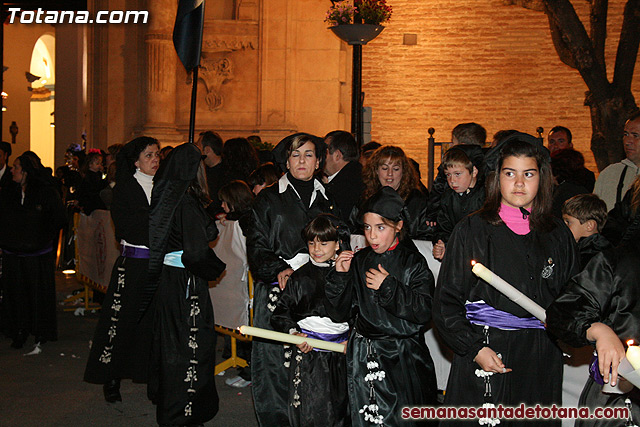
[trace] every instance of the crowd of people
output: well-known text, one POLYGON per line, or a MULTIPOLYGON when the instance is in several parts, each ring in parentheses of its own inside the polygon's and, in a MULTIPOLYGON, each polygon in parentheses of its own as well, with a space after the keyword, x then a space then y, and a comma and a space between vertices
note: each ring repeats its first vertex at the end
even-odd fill
MULTIPOLYGON (((106 402, 120 402, 120 380, 146 383, 160 425, 200 425, 214 417, 219 405, 214 379, 216 340, 214 312, 208 283, 219 278, 227 267, 210 247, 222 227, 232 227, 243 250, 234 251, 254 278, 253 326, 346 345, 344 353, 322 351, 304 342, 295 346, 258 338, 243 353, 251 365, 228 384, 238 387, 251 385, 256 416, 261 426, 401 425, 404 407, 440 405, 474 407, 561 404, 563 384, 563 349, 594 344, 598 356, 591 371, 583 369, 585 385, 579 406, 625 406, 637 420, 640 415, 638 394, 602 395, 602 381, 615 386, 627 339, 640 340, 640 250, 640 114, 636 113, 624 125, 625 160, 603 170, 598 178, 584 166, 584 156, 573 148, 570 129, 558 125, 549 132, 547 149, 540 139, 514 130, 499 131, 489 145, 484 127, 472 122, 454 127, 451 147, 444 153, 431 191, 422 186, 418 165, 398 146, 370 143, 360 148, 350 132, 332 131, 323 138, 305 133, 290 134, 270 150, 256 149, 259 137, 223 139, 213 130, 201 133, 197 143, 162 148, 156 139, 145 137, 87 153, 72 147, 68 152, 68 164, 53 175, 33 152, 25 152, 8 167, 11 144, 0 144, 0 213, 4 222, 21 226, 2 228, 1 327, 19 349, 32 334, 38 349, 48 340, 56 340, 54 260, 59 231, 68 225, 68 213, 110 209, 120 250, 101 311, 84 377, 85 381, 102 385, 106 402), (548 311, 546 324, 472 273, 471 261, 481 263, 548 311), (454 354, 444 396, 436 380, 436 368, 423 334, 433 324, 444 343, 454 354), (350 248, 354 235, 364 236, 364 247, 350 248), (428 242, 428 252, 418 249, 420 241, 428 242)), ((620 425, 629 420, 577 420, 578 425, 620 425)), ((461 420, 420 420, 429 424, 459 425, 461 420)), ((538 420, 530 423, 558 425, 560 420, 538 420)), ((483 419, 484 424, 496 425, 497 419, 483 419)))

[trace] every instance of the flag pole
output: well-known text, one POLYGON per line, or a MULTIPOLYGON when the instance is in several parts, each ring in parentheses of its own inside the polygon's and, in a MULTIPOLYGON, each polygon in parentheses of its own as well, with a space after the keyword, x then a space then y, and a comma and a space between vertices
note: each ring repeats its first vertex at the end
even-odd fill
POLYGON ((199 66, 197 65, 192 71, 192 88, 191 97, 190 116, 189 127, 188 142, 194 144, 195 122, 196 107, 197 95, 198 73, 199 66))
POLYGON ((205 0, 179 0, 173 35, 173 41, 176 52, 185 69, 192 72, 192 88, 190 110, 190 115, 188 137, 188 143, 194 144, 195 120, 197 97, 198 72, 201 56, 204 21, 204 12, 205 0))

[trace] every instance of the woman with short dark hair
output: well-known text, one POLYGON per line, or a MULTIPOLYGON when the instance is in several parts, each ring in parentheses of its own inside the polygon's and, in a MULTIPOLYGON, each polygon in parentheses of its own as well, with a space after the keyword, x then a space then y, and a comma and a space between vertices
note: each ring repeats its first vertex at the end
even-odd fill
MULTIPOLYGON (((271 316, 279 296, 292 272, 308 261, 307 243, 300 234, 307 223, 321 213, 332 213, 333 205, 326 196, 324 186, 313 176, 322 161, 326 151, 323 141, 319 138, 308 134, 296 134, 282 140, 279 152, 285 153, 287 172, 274 184, 262 190, 256 198, 252 211, 251 226, 247 238, 247 252, 250 269, 255 281, 254 293, 254 326, 271 329, 271 316)), ((284 350, 281 344, 254 340, 252 352, 252 386, 255 410, 260 425, 288 425, 288 376, 284 363, 284 350)))
POLYGON ((159 163, 159 142, 150 137, 138 137, 126 144, 116 156, 116 184, 113 190, 113 199, 111 207, 111 215, 115 228, 115 236, 121 245, 121 254, 115 262, 95 333, 83 380, 91 383, 102 384, 105 400, 111 403, 122 399, 119 391, 121 379, 131 379, 137 383, 146 383, 148 379, 148 361, 151 347, 152 311, 147 309, 141 317, 140 313, 149 260, 149 208, 154 177, 159 163))

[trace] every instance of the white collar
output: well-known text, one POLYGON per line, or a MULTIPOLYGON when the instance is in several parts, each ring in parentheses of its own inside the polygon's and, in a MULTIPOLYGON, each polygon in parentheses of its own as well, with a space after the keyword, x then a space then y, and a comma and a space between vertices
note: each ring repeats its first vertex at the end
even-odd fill
POLYGON ((313 258, 310 255, 309 257, 309 261, 311 261, 311 264, 315 265, 317 267, 333 267, 335 263, 335 260, 328 260, 332 262, 315 262, 313 258))
POLYGON ((5 164, 2 168, 1 170, 0 168, 0 178, 2 178, 4 174, 5 172, 6 174, 7 168, 7 164, 5 164))
POLYGON ((140 170, 138 168, 134 174, 134 177, 142 188, 147 198, 149 204, 151 204, 151 196, 153 184, 153 176, 145 174, 140 170))
POLYGON ((342 169, 340 169, 340 170, 329 176, 327 176, 327 182, 331 182, 337 175, 342 169))
MULTIPOLYGON (((300 199, 300 196, 295 188, 288 179, 286 172, 278 181, 278 190, 280 194, 284 193, 289 185, 300 199)), ((317 192, 320 192, 325 199, 327 199, 324 186, 316 179, 312 178, 314 186, 314 190, 311 196, 310 205, 312 205, 316 197, 317 192)))

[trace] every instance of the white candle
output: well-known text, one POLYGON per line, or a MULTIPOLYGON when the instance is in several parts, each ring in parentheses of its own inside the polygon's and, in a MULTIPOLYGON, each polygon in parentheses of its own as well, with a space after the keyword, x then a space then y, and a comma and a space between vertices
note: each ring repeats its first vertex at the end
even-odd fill
POLYGON ((626 358, 632 366, 634 370, 640 369, 640 346, 632 345, 633 341, 631 340, 627 342, 628 344, 628 348, 626 352, 626 358))
POLYGON ((242 334, 268 339, 280 342, 288 343, 297 345, 306 342, 311 346, 319 349, 343 353, 345 349, 345 345, 343 344, 330 342, 301 336, 297 335, 287 334, 270 330, 243 325, 239 329, 242 334))
POLYGON ((511 300, 530 313, 544 323, 546 322, 546 311, 540 306, 514 287, 480 263, 472 261, 472 272, 478 277, 482 279, 509 298, 511 300))

